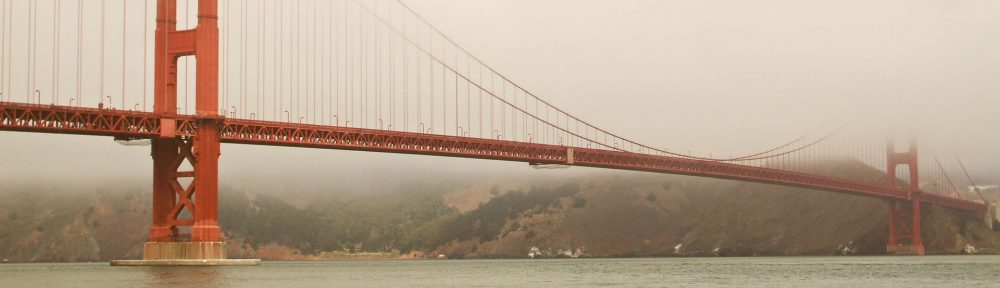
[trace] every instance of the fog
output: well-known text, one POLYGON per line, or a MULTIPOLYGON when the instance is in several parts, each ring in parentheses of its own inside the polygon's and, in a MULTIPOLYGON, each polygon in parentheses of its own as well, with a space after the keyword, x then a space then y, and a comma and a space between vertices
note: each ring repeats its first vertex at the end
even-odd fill
MULTIPOLYGON (((484 0, 410 0, 404 2, 463 47, 533 93, 598 126, 641 143, 701 155, 739 155, 771 148, 813 129, 848 126, 883 131, 888 135, 916 135, 927 150, 960 156, 979 180, 1000 181, 1000 53, 1000 1, 714 1, 484 0)), ((536 170, 520 163, 361 152, 231 145, 224 144, 220 167, 222 185, 283 190, 286 184, 347 187, 353 189, 394 181, 490 177, 494 175, 577 175, 598 169, 536 170)), ((116 183, 149 183, 152 164, 148 147, 124 147, 105 137, 71 136, 0 132, 0 182, 5 183, 73 183, 97 186, 116 183)))

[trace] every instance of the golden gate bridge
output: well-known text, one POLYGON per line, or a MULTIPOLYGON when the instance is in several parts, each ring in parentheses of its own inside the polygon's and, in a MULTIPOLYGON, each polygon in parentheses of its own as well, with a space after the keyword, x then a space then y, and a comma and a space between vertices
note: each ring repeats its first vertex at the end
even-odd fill
POLYGON ((809 133, 776 147, 743 156, 718 158, 694 156, 646 145, 606 130, 544 100, 480 60, 398 0, 235 1, 231 0, 38 0, 28 1, 2 0, 0 26, 0 130, 114 137, 117 141, 150 141, 153 161, 153 219, 144 256, 147 260, 226 259, 222 232, 218 224, 218 162, 222 143, 383 152, 523 162, 535 165, 555 164, 686 175, 790 186, 885 199, 889 220, 887 252, 924 254, 920 226, 921 205, 933 205, 979 213, 989 213, 985 198, 964 188, 975 184, 959 161, 948 167, 934 157, 918 157, 916 142, 900 152, 893 143, 843 132, 809 133), (851 180, 827 173, 823 166, 845 159, 866 165, 869 178, 851 180))

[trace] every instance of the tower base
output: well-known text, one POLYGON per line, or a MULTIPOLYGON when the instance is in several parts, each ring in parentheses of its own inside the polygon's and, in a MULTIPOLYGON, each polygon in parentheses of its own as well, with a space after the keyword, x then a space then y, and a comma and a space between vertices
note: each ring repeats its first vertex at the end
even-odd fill
POLYGON ((144 249, 143 260, 114 260, 109 263, 113 266, 255 266, 260 264, 260 259, 226 259, 227 254, 225 242, 146 242, 144 249))
POLYGON ((925 255, 925 249, 923 245, 909 245, 903 244, 905 245, 887 245, 887 254, 892 255, 916 255, 920 256, 925 255))

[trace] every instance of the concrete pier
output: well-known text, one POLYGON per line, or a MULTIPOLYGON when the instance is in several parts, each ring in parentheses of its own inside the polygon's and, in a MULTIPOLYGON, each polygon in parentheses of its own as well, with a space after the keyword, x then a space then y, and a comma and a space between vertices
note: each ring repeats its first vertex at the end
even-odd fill
POLYGON ((226 242, 146 242, 144 249, 143 260, 114 260, 109 263, 113 266, 255 266, 260 264, 260 259, 227 259, 226 242))
POLYGON ((111 266, 259 266, 261 261, 258 259, 206 259, 196 260, 192 259, 186 260, 179 259, 177 260, 112 260, 110 263, 111 266))

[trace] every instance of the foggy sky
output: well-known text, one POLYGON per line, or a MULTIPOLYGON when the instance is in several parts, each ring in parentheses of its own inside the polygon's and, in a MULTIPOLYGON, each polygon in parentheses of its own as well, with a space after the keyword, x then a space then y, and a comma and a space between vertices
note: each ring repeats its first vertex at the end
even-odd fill
MULTIPOLYGON (((928 151, 954 151, 979 175, 1000 175, 1000 57, 1000 1, 724 1, 474 0, 410 0, 404 2, 477 57, 538 96, 598 126, 644 144, 702 155, 735 155, 767 149, 818 127, 859 126, 901 135, 917 134, 928 151)), ((568 171, 534 170, 522 163, 342 151, 224 145, 220 171, 223 185, 272 185, 290 180, 359 187, 383 179, 520 173, 574 174, 593 169, 573 168, 568 171)), ((149 181, 152 166, 148 147, 123 147, 104 137, 70 136, 0 132, 0 176, 5 181, 96 182, 149 181)))

